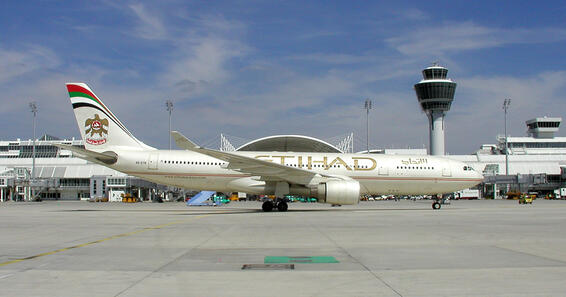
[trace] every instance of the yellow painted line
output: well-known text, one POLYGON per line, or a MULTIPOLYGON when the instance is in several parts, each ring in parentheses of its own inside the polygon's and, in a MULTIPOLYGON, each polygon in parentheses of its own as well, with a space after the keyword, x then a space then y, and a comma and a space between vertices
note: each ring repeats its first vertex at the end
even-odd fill
POLYGON ((114 239, 133 235, 144 232, 150 230, 162 229, 162 228, 198 219, 205 217, 210 215, 202 215, 186 220, 181 220, 163 224, 151 227, 147 227, 142 229, 120 234, 115 235, 105 238, 94 241, 89 242, 68 247, 55 250, 31 256, 13 260, 8 261, 0 263, 0 267, 33 259, 58 253, 66 251, 73 249, 87 246, 107 241, 114 239))

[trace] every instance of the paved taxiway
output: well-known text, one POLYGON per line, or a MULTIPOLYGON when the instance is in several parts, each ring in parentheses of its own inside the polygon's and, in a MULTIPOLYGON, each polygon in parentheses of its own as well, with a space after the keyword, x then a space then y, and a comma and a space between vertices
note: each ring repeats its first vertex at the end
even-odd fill
POLYGON ((0 203, 0 296, 566 296, 566 201, 550 201, 536 200, 533 205, 518 205, 516 201, 456 201, 439 211, 430 210, 430 201, 386 201, 364 202, 356 206, 333 207, 316 204, 291 204, 288 213, 259 213, 260 202, 240 202, 221 207, 187 207, 181 203, 145 203, 133 204, 76 202, 0 203), (339 263, 294 263, 295 270, 241 270, 243 264, 263 264, 268 256, 309 257, 334 257, 339 263))

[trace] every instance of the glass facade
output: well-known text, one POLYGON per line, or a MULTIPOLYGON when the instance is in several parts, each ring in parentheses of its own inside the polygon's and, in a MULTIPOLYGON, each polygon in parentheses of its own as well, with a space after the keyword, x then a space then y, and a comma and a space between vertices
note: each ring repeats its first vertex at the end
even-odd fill
POLYGON ((450 82, 422 82, 424 83, 419 83, 415 85, 415 90, 419 99, 419 100, 440 99, 453 99, 454 97, 456 87, 456 83, 450 82))
POLYGON ((422 71, 425 80, 434 79, 446 79, 448 70, 446 68, 442 68, 438 67, 439 68, 428 68, 422 71))
POLYGON ((111 186, 126 186, 126 179, 124 178, 108 178, 108 185, 111 186))
MULTIPOLYGON (((0 145, 0 153, 0 158, 33 158, 33 145, 11 143, 8 145, 0 145)), ((59 155, 59 148, 52 145, 38 144, 35 147, 36 155, 35 153, 36 158, 67 158, 71 155, 59 155)), ((84 148, 84 145, 73 145, 77 147, 84 148)))
POLYGON ((60 179, 60 186, 63 187, 89 187, 90 185, 90 179, 88 178, 71 178, 67 179, 60 179))
POLYGON ((528 142, 524 143, 520 142, 515 142, 517 143, 509 143, 510 148, 566 148, 566 143, 562 142, 528 142))
MULTIPOLYGON (((58 148, 54 146, 48 145, 37 145, 35 146, 36 158, 55 158, 57 154, 58 148)), ((33 145, 31 146, 22 146, 20 147, 20 151, 19 158, 32 158, 33 154, 33 145)))
POLYGON ((551 121, 553 122, 537 122, 529 123, 528 126, 529 129, 542 128, 557 128, 560 126, 560 122, 556 121, 551 121))
POLYGON ((61 198, 61 193, 57 192, 43 192, 39 194, 42 199, 54 199, 56 200, 61 198))
POLYGON ((423 82, 415 85, 415 90, 420 103, 423 110, 449 110, 454 96, 456 87, 456 83, 450 82, 423 82))
POLYGON ((424 101, 426 102, 421 102, 421 106, 423 110, 449 110, 451 106, 451 102, 449 101, 430 101, 428 102, 424 101))

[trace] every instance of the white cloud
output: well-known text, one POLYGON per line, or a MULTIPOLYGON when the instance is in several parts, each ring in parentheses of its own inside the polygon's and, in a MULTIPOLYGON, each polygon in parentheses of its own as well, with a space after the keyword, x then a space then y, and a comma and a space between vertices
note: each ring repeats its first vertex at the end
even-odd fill
POLYGON ((41 46, 31 45, 27 46, 23 46, 19 51, 8 50, 0 48, 0 83, 2 83, 23 75, 28 74, 41 69, 52 68, 57 66, 60 62, 58 57, 51 50, 41 46))
POLYGON ((415 8, 410 8, 405 10, 397 11, 393 14, 395 14, 406 20, 415 21, 420 21, 424 20, 429 19, 429 15, 423 11, 415 8))
POLYGON ((330 30, 314 30, 310 31, 304 32, 297 34, 296 38, 304 40, 308 40, 313 39, 331 37, 336 37, 341 35, 345 35, 345 33, 340 31, 330 30))
POLYGON ((240 22, 231 22, 221 17, 211 16, 201 16, 200 18, 192 20, 192 26, 185 31, 178 32, 176 38, 171 43, 170 60, 164 63, 164 71, 160 74, 158 79, 162 85, 175 87, 176 94, 183 98, 215 88, 230 79, 232 72, 229 65, 233 60, 244 57, 250 52, 250 48, 244 43, 240 41, 240 37, 245 28, 240 22))
POLYGON ((153 15, 148 12, 143 4, 133 4, 128 6, 134 13, 136 15, 138 22, 138 26, 136 30, 137 35, 143 38, 148 39, 164 39, 167 35, 167 31, 161 20, 157 16, 153 15))
POLYGON ((407 55, 434 54, 442 54, 448 52, 489 48, 502 46, 508 44, 542 43, 566 40, 566 30, 554 28, 546 28, 526 29, 518 28, 510 29, 492 28, 478 25, 472 22, 466 22, 462 23, 449 23, 439 26, 418 28, 407 34, 387 39, 386 42, 400 52, 407 55))
POLYGON ((497 100, 497 104, 501 103, 504 98, 512 98, 515 109, 531 112, 542 111, 562 102, 563 92, 566 87, 566 72, 560 71, 558 72, 546 72, 537 74, 531 77, 523 78, 505 76, 485 77, 477 77, 463 78, 459 79, 459 88, 463 89, 472 98, 471 104, 481 102, 485 105, 485 100, 497 100))
POLYGON ((234 45, 234 43, 220 38, 207 37, 196 41, 191 45, 179 50, 167 67, 162 79, 165 84, 170 84, 174 85, 184 92, 189 92, 200 91, 210 85, 216 85, 226 80, 229 76, 229 72, 225 67, 230 60, 243 54, 243 50, 234 45))
POLYGON ((370 62, 375 60, 375 57, 362 55, 339 54, 325 53, 314 53, 310 54, 298 55, 293 55, 286 57, 286 59, 295 60, 302 60, 327 64, 352 64, 365 63, 370 62))

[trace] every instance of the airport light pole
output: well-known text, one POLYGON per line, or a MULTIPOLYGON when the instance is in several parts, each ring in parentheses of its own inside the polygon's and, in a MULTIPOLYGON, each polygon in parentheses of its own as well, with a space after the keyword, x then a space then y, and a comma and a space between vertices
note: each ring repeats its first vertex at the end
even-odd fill
POLYGON ((33 114, 33 138, 32 159, 32 166, 31 177, 30 181, 31 181, 30 185, 32 197, 34 196, 33 185, 35 178, 35 167, 36 147, 36 117, 38 110, 38 108, 36 102, 30 102, 29 105, 30 109, 33 114))
POLYGON ((166 100, 166 103, 165 103, 167 111, 169 112, 169 150, 171 150, 171 119, 173 107, 173 102, 170 100, 166 100))
POLYGON ((505 144, 505 161, 506 165, 505 170, 506 175, 510 174, 509 173, 508 153, 508 145, 507 126, 507 111, 510 105, 511 101, 511 99, 508 99, 508 98, 504 100, 503 108, 504 110, 504 118, 505 124, 504 122, 505 144))
POLYGON ((365 100, 364 108, 366 111, 366 148, 368 155, 369 153, 369 112, 371 108, 372 110, 372 102, 369 98, 365 100))

